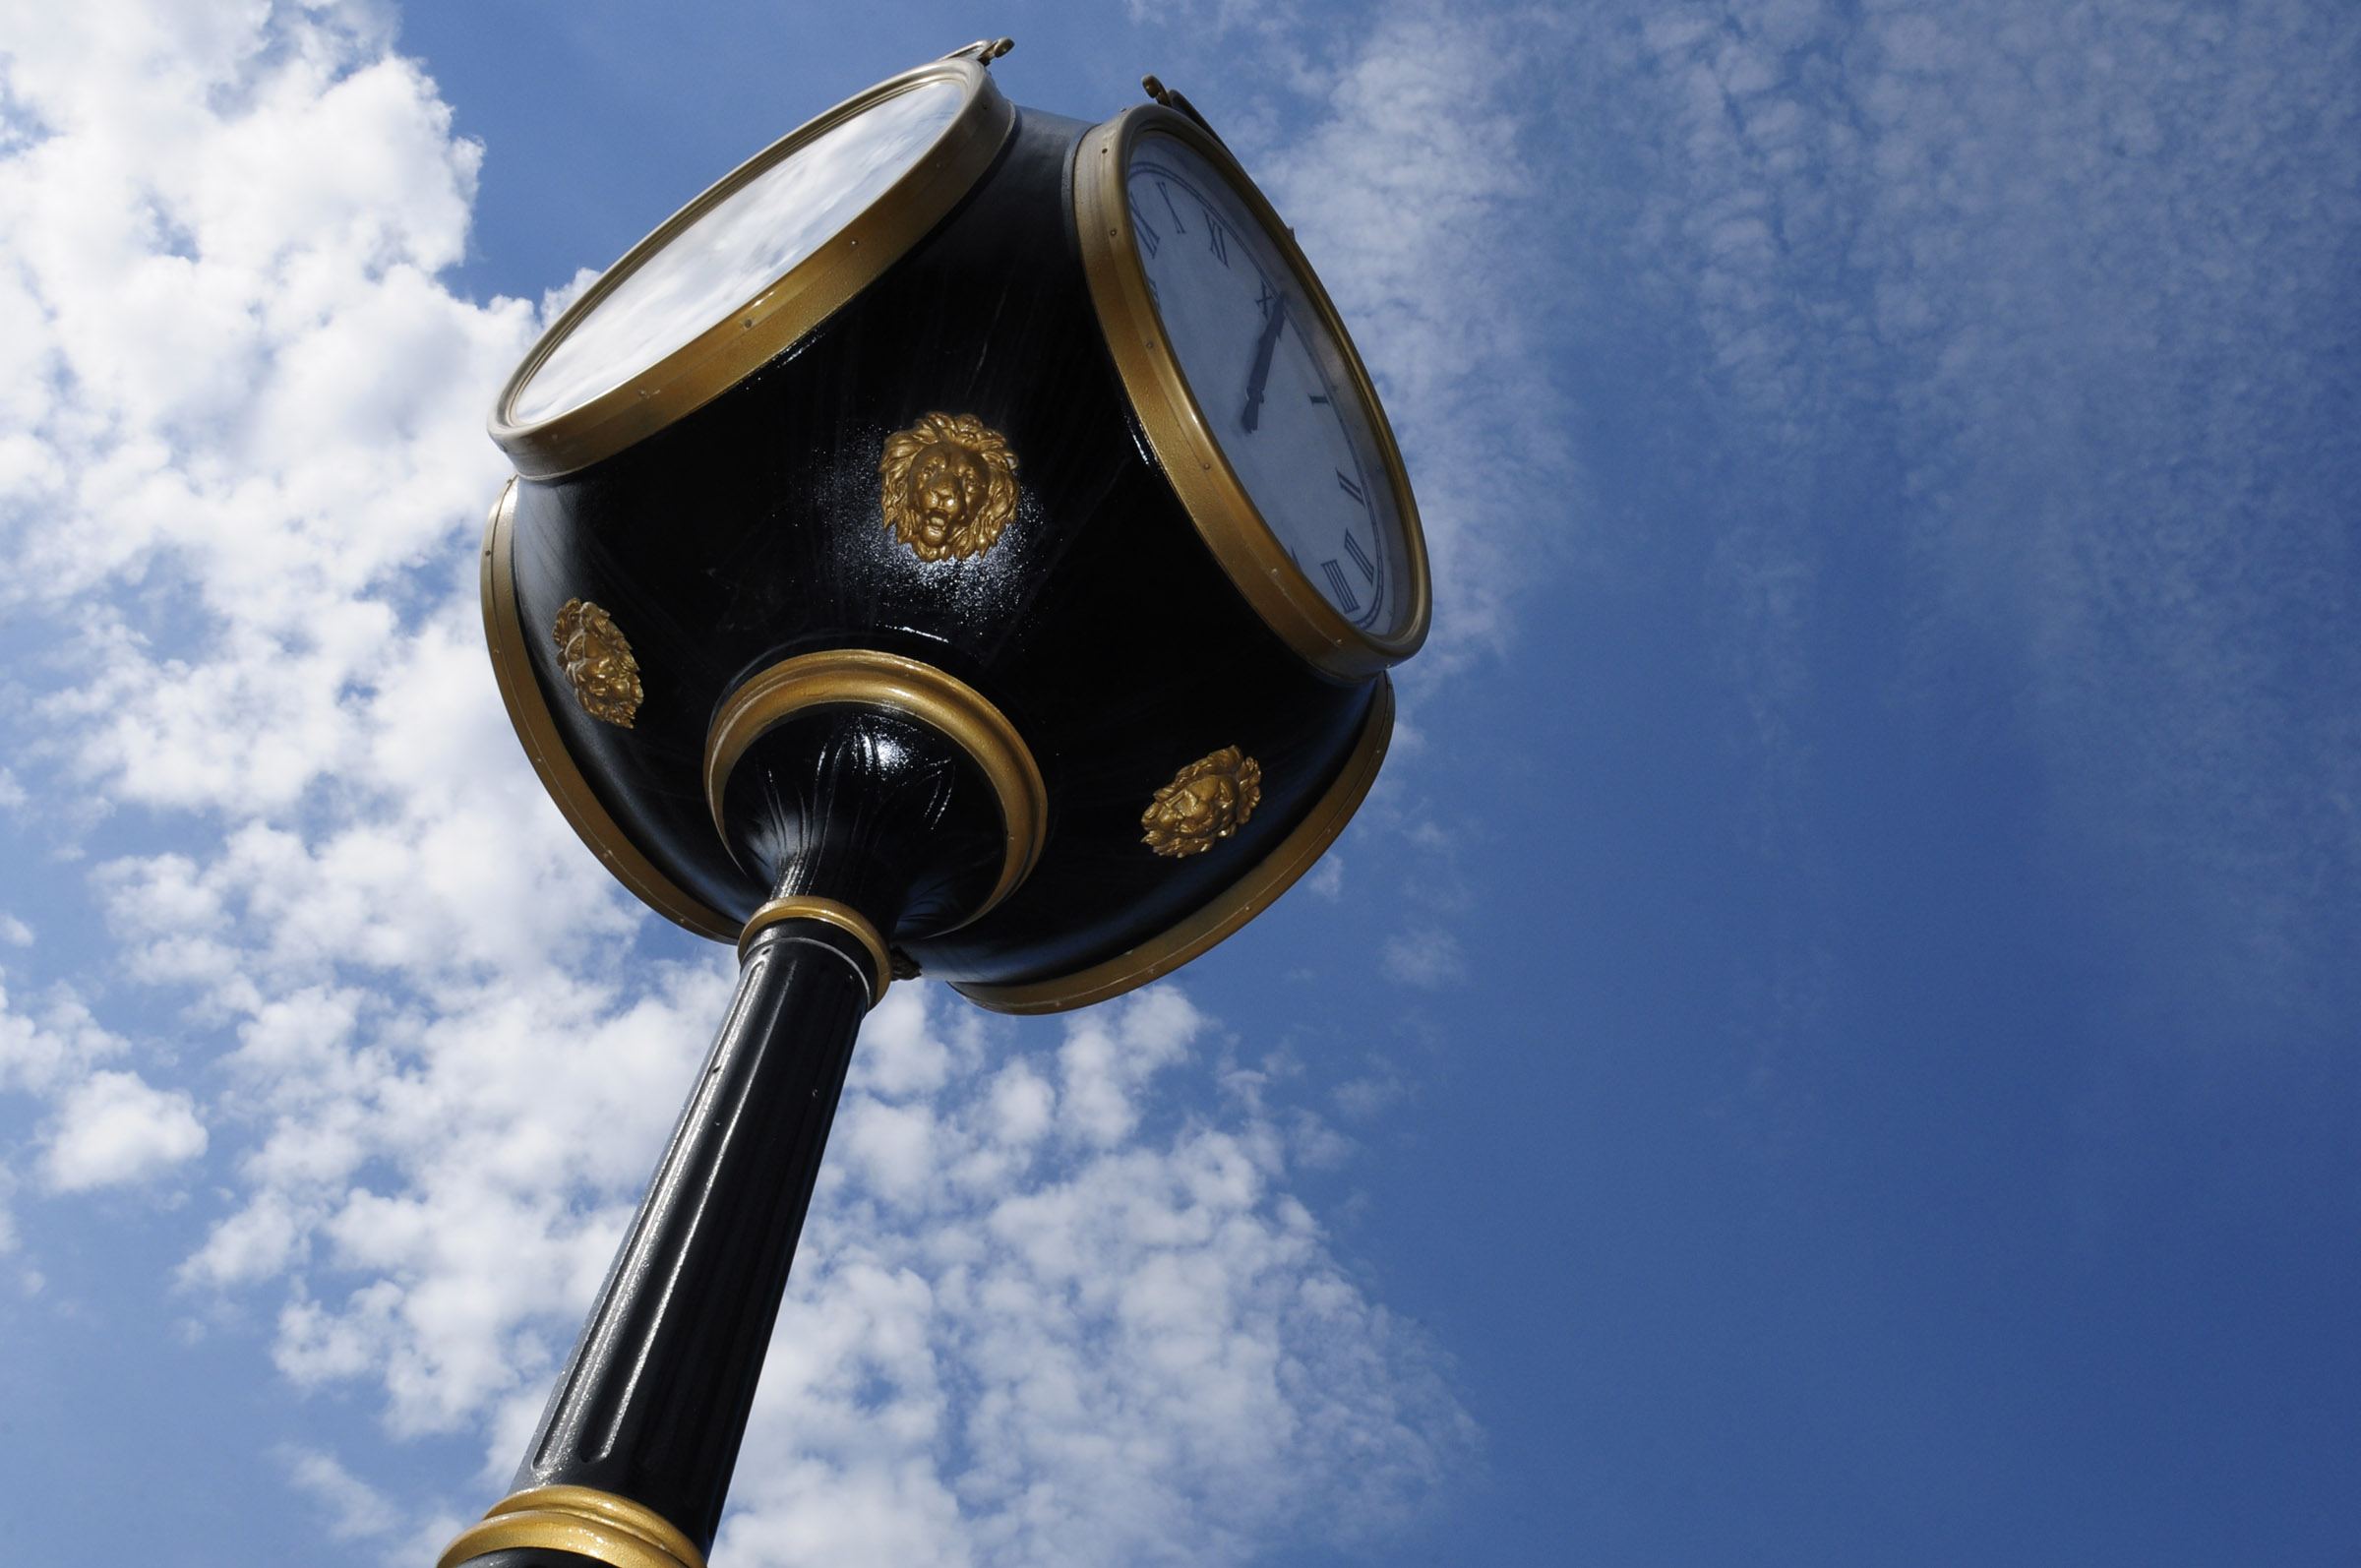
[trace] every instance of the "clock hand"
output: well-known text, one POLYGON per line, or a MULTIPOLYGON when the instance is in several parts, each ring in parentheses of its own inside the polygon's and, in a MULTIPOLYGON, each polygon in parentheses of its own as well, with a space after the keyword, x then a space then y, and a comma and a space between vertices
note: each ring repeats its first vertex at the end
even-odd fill
POLYGON ((1254 432, 1258 427, 1260 407, 1277 341, 1285 324, 1287 298, 1280 294, 1275 299, 1257 341, 1255 355, 1246 390, 1246 400, 1241 420, 1245 431, 1254 432))

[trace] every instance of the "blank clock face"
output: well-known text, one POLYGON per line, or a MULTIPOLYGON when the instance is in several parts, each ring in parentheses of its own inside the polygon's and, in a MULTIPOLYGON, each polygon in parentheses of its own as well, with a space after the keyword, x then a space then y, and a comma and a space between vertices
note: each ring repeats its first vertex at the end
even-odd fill
POLYGON ((666 245, 609 285, 603 298, 561 338, 508 402, 507 419, 519 427, 555 418, 642 373, 739 310, 845 228, 925 155, 957 117, 969 94, 956 80, 923 80, 865 108, 778 157, 717 201, 666 245))
POLYGON ((1234 189, 1231 177, 1179 138, 1150 131, 1135 140, 1123 175, 1133 242, 1171 350, 1206 426, 1268 528, 1311 584, 1352 627, 1379 637, 1400 634, 1414 614, 1405 528, 1374 426, 1344 350, 1311 304, 1296 268, 1234 189))

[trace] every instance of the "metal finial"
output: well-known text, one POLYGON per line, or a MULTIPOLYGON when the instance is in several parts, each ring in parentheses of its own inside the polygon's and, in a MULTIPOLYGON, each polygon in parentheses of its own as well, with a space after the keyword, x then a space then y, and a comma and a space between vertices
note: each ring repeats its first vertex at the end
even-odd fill
POLYGON ((1165 86, 1157 75, 1147 74, 1140 79, 1143 90, 1152 100, 1188 118, 1226 149, 1226 144, 1200 111, 1181 93, 1165 86))

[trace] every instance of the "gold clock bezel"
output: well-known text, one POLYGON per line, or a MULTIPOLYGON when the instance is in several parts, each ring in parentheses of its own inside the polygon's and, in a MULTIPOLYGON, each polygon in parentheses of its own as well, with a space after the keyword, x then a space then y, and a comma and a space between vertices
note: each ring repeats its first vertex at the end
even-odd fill
POLYGON ((524 477, 558 478, 621 452, 702 406, 803 336, 868 286, 949 212, 993 162, 1015 125, 1015 112, 978 59, 956 56, 913 68, 839 103, 767 147, 706 189, 622 256, 549 327, 504 386, 490 421, 490 434, 524 477), (873 203, 813 252, 700 334, 608 390, 545 419, 520 423, 510 416, 519 392, 557 347, 623 280, 725 199, 809 142, 884 99, 938 80, 961 84, 967 97, 925 153, 873 203))
POLYGON ((1423 530, 1401 454, 1368 373, 1331 300, 1286 225, 1229 151, 1187 117, 1157 104, 1143 103, 1087 132, 1076 151, 1073 208, 1080 254, 1101 330, 1145 437, 1202 539, 1254 610, 1287 643, 1318 669, 1347 680, 1362 680, 1414 654, 1425 639, 1431 616, 1430 584, 1423 530), (1151 132, 1180 140, 1222 173, 1296 277, 1303 298, 1336 344, 1368 424, 1403 526, 1409 610, 1400 632, 1383 635, 1356 628, 1339 613, 1292 559, 1237 475, 1177 361, 1147 284, 1123 192, 1132 145, 1151 132))

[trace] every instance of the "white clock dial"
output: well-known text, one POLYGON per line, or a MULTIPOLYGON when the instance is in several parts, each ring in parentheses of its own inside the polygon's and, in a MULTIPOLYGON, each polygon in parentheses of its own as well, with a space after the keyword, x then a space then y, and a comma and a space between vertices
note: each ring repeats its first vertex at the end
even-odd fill
POLYGON ((1399 633, 1414 613, 1403 522, 1368 407, 1346 356, 1286 254, 1235 190, 1230 177, 1179 137, 1153 132, 1137 137, 1123 173, 1132 239, 1168 342, 1205 425, 1267 526, 1306 579, 1352 627, 1379 637, 1399 633))
POLYGON ((968 94, 957 81, 937 78, 888 95, 788 151, 713 204, 662 248, 611 282, 593 308, 559 340, 508 401, 507 419, 520 426, 558 417, 641 373, 724 320, 840 232, 924 156, 958 116, 968 94))

